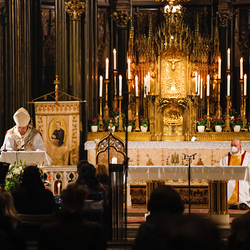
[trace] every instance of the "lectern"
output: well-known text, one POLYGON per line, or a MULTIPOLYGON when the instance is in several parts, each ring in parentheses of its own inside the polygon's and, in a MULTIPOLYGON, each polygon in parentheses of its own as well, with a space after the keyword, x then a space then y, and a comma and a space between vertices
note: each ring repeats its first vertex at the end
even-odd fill
POLYGON ((39 164, 46 165, 50 165, 52 161, 48 154, 44 151, 9 151, 5 152, 2 152, 0 156, 0 162, 6 162, 4 163, 14 164, 15 161, 18 165, 19 164, 21 160, 23 162, 24 159, 26 161, 26 165, 33 164, 39 164))

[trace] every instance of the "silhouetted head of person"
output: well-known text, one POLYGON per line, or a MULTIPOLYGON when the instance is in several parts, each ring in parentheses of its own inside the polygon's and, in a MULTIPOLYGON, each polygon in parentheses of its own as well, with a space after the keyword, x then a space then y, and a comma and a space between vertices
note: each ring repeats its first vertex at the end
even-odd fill
POLYGON ((206 250, 218 250, 222 249, 223 245, 221 237, 220 232, 215 223, 208 219, 202 217, 196 214, 184 214, 173 219, 169 227, 170 235, 169 240, 167 240, 167 245, 166 249, 171 249, 180 250, 184 249, 201 250, 199 249, 206 250))
POLYGON ((6 199, 4 195, 0 193, 0 215, 6 215, 7 205, 7 203, 6 199))
POLYGON ((161 186, 160 186, 151 193, 150 198, 150 199, 147 206, 150 213, 162 212, 164 211, 173 214, 179 214, 183 213, 184 209, 184 205, 179 194, 178 194, 176 190, 169 186, 165 185, 161 186))
POLYGON ((96 177, 96 168, 91 164, 87 162, 84 163, 80 165, 82 166, 79 168, 79 172, 78 183, 85 184, 90 187, 94 187, 94 186, 99 184, 99 183, 96 177))
POLYGON ((88 161, 84 159, 82 160, 80 160, 77 165, 77 172, 79 173, 80 170, 82 166, 86 165, 87 163, 88 165, 88 161))
POLYGON ((86 193, 82 185, 75 183, 68 185, 66 189, 63 190, 61 196, 62 202, 62 206, 63 210, 68 212, 71 213, 81 212, 83 209, 84 205, 84 201, 86 197, 86 193))
POLYGON ((44 185, 41 179, 41 173, 39 169, 36 165, 32 165, 25 167, 25 168, 22 175, 22 186, 24 186, 32 190, 39 188, 44 188, 44 185))
POLYGON ((109 174, 108 170, 106 166, 102 164, 98 164, 100 165, 97 165, 96 170, 96 175, 109 175, 109 174))

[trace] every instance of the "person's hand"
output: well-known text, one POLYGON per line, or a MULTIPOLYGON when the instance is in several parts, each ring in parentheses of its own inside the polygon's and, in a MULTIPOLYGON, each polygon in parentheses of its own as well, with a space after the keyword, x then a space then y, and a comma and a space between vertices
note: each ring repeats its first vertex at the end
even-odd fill
POLYGON ((54 135, 50 136, 55 139, 57 137, 54 135))
POLYGON ((51 191, 51 187, 49 187, 49 183, 44 183, 45 189, 46 189, 51 191))

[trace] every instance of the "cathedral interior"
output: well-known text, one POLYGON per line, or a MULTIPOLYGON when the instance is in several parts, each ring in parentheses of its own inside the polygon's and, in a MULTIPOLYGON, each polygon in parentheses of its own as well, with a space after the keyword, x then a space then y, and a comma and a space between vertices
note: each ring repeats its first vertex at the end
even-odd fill
POLYGON ((34 126, 37 126, 34 103, 38 100, 43 101, 79 101, 80 118, 79 123, 80 146, 79 155, 85 157, 84 142, 100 138, 105 134, 114 110, 118 110, 116 132, 124 132, 125 118, 133 123, 133 140, 150 141, 190 141, 194 135, 201 141, 212 140, 226 140, 232 131, 231 122, 233 114, 227 111, 237 112, 242 121, 242 131, 238 135, 244 139, 248 139, 249 100, 248 95, 249 91, 250 55, 249 39, 250 33, 250 0, 212 0, 208 1, 196 0, 175 0, 171 1, 157 0, 97 0, 76 1, 58 0, 0 0, 0 90, 2 97, 0 101, 1 110, 0 136, 3 140, 5 131, 14 125, 12 116, 18 108, 25 107, 31 114, 34 126), (221 119, 225 121, 221 138, 214 135, 214 119, 221 119), (92 118, 97 118, 100 133, 92 134, 89 123, 92 118), (197 133, 196 121, 201 118, 206 121, 205 133, 197 133), (140 123, 145 117, 149 122, 148 133, 140 132, 140 123))

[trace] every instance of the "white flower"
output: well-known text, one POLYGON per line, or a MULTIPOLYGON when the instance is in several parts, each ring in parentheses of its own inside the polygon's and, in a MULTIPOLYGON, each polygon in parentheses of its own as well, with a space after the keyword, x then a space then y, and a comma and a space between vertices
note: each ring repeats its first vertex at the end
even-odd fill
POLYGON ((20 174, 22 170, 22 167, 16 167, 13 172, 15 174, 21 175, 20 174))

